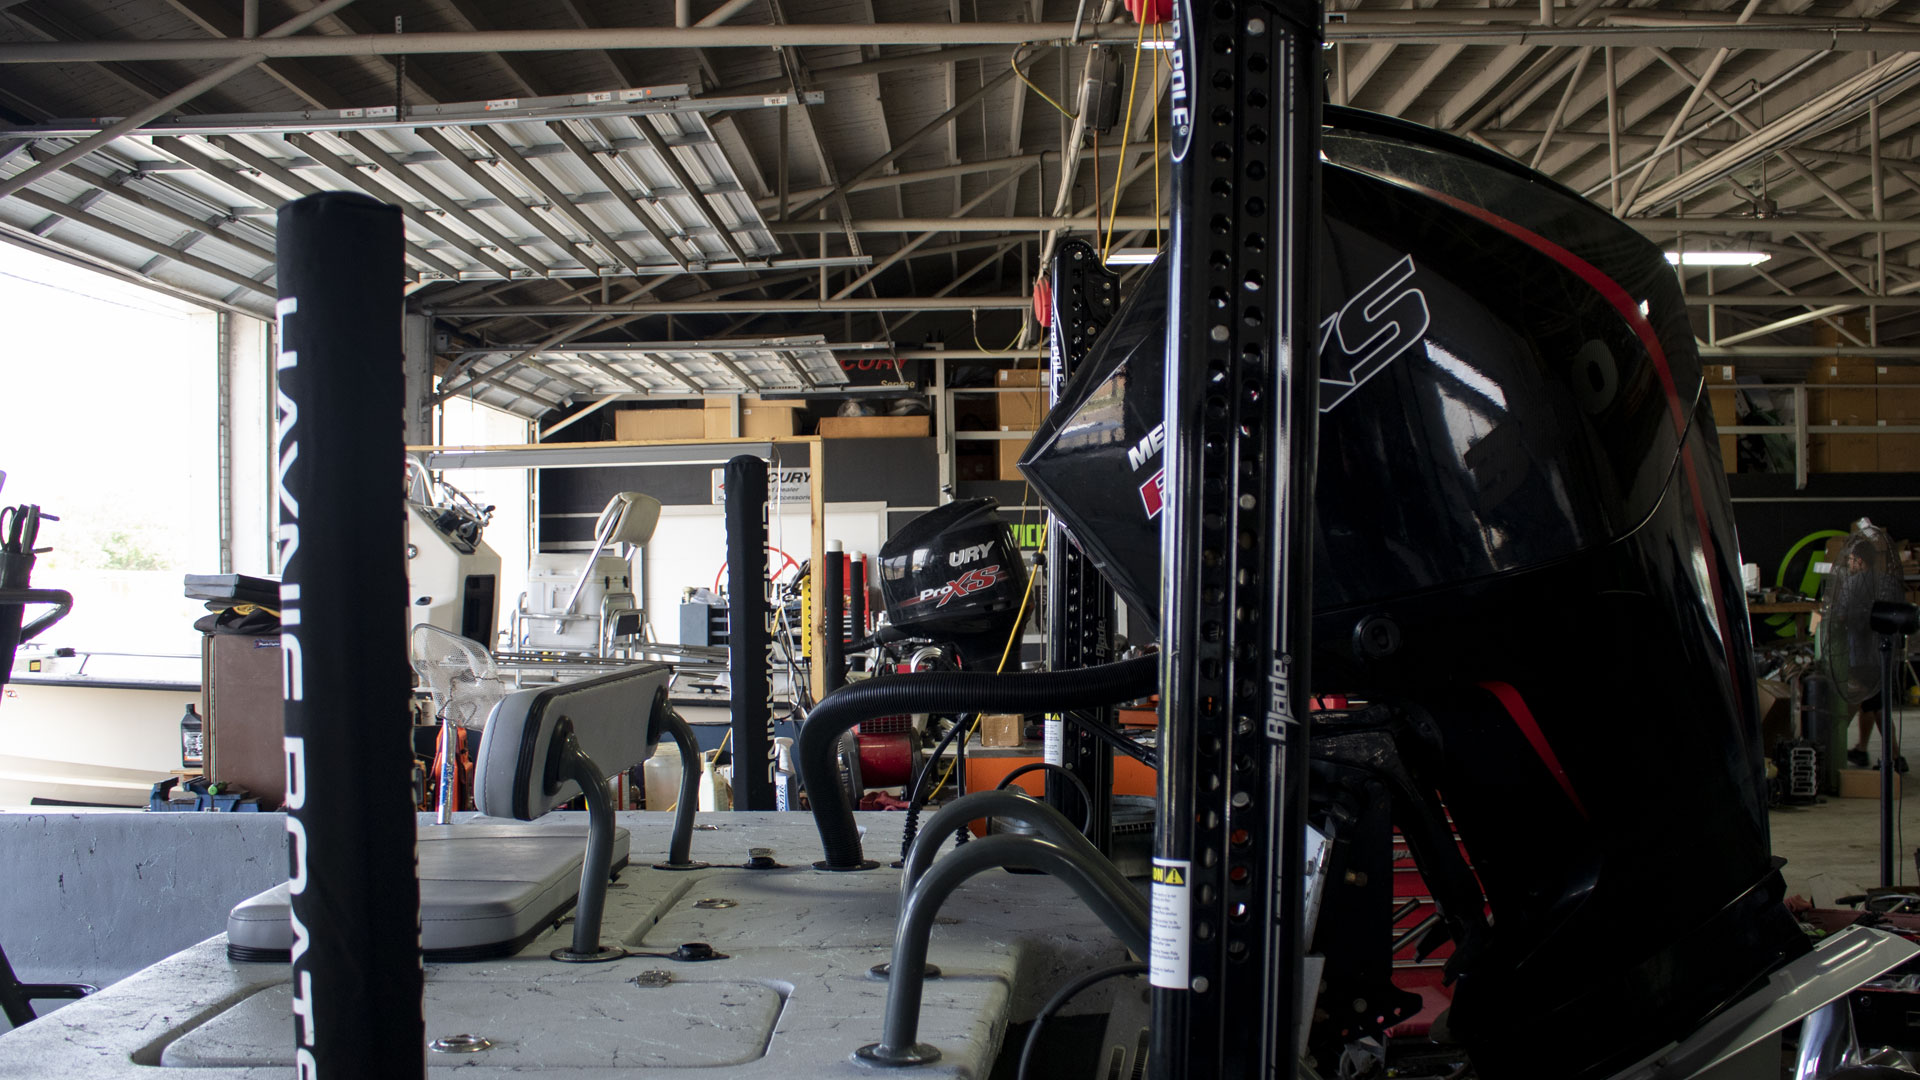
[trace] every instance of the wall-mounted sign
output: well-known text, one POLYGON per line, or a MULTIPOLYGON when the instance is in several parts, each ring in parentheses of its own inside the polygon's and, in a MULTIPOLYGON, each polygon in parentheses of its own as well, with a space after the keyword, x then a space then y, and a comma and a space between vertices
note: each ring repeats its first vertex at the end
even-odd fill
MULTIPOLYGON (((771 469, 769 473, 769 501, 782 503, 806 502, 810 499, 811 467, 784 467, 771 469)), ((724 466, 712 469, 712 505, 725 506, 724 466)))

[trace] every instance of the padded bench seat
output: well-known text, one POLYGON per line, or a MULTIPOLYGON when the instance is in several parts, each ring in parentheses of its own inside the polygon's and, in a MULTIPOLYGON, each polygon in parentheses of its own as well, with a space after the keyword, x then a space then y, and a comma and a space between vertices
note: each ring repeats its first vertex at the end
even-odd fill
MULTIPOLYGON (((423 958, 441 962, 483 960, 514 955, 576 904, 587 827, 584 821, 579 824, 535 825, 479 822, 421 826, 418 841, 423 958)), ((237 963, 288 963, 292 941, 287 884, 282 883, 235 906, 228 919, 228 957, 237 963)), ((631 837, 626 828, 617 828, 613 848, 613 867, 616 872, 628 863, 631 837)))

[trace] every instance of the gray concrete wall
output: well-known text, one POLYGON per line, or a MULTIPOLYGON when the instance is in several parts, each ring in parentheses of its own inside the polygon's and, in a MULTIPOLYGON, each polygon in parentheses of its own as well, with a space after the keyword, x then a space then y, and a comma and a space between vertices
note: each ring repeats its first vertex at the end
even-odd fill
MULTIPOLYGON (((20 810, 0 813, 0 943, 23 981, 80 981, 105 986, 223 930, 232 905, 287 879, 285 819, 282 814, 219 814, 20 810)), ((56 1003, 39 1004, 43 1013, 56 1003)))

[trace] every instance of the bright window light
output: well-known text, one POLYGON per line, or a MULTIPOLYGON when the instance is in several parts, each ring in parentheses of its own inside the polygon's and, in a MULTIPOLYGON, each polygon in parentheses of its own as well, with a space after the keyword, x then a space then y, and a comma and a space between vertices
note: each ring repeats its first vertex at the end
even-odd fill
POLYGON ((1105 265, 1109 267, 1120 266, 1143 265, 1152 263, 1159 254, 1157 249, 1143 248, 1121 248, 1110 251, 1105 260, 1105 265))
POLYGON ((1664 256, 1670 264, 1692 266, 1754 266, 1771 259, 1771 253, 1746 251, 1666 251, 1664 256))

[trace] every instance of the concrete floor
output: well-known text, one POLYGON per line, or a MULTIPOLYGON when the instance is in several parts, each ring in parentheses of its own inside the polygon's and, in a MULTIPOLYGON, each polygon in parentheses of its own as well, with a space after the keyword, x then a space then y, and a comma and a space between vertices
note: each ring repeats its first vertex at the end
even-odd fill
MULTIPOLYGON (((1814 806, 1778 808, 1769 814, 1774 854, 1788 860, 1782 872, 1790 895, 1799 894, 1821 906, 1831 906, 1836 897, 1859 893, 1879 880, 1879 799, 1831 797, 1814 806)), ((1914 853, 1920 846, 1920 773, 1909 773, 1906 797, 1896 805, 1895 884, 1920 884, 1914 853)), ((1907 736, 1920 735, 1920 710, 1908 709, 1899 726, 1907 736)), ((1876 735, 1871 742, 1870 760, 1878 765, 1880 740, 1876 735)))

